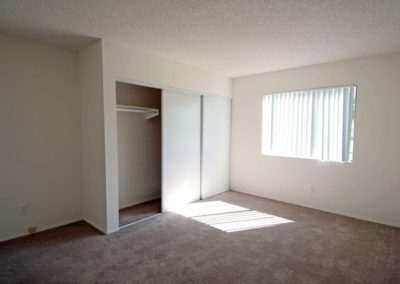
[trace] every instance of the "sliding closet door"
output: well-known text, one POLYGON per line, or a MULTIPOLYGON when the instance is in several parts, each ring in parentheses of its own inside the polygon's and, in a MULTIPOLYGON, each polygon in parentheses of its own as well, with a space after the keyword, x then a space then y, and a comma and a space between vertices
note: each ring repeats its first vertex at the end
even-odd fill
POLYGON ((163 90, 162 97, 162 211, 172 211, 176 209, 180 206, 200 199, 200 166, 201 136, 201 97, 179 93, 175 91, 163 90))
POLYGON ((206 96, 203 97, 203 114, 202 157, 202 184, 201 197, 206 198, 229 190, 230 171, 229 167, 230 159, 230 132, 231 110, 231 102, 230 98, 215 96, 206 96))

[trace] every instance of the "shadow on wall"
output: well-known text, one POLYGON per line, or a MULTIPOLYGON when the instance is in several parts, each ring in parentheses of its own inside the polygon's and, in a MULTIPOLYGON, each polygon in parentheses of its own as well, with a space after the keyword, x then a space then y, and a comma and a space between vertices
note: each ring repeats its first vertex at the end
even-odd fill
POLYGON ((294 223, 294 221, 252 210, 232 204, 221 201, 212 201, 210 202, 203 202, 190 204, 173 211, 176 213, 210 226, 228 233, 246 230, 268 227, 289 223, 294 223))

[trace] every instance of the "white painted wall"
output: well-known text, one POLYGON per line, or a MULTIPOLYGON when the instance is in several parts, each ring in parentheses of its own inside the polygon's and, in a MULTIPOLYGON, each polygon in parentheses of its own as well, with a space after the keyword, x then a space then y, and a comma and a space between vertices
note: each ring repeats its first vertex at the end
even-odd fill
POLYGON ((162 95, 162 194, 162 208, 163 212, 176 210, 180 207, 194 201, 200 200, 201 158, 201 97, 168 90, 163 90, 162 95))
POLYGON ((231 172, 231 185, 233 190, 284 201, 391 225, 400 226, 400 174, 400 134, 398 126, 400 119, 400 53, 396 53, 359 59, 268 73, 233 79, 233 90, 231 172), (347 84, 354 84, 358 86, 355 128, 355 142, 354 163, 348 164, 310 160, 265 156, 261 155, 262 94, 268 93, 347 84), (315 185, 315 193, 310 193, 311 185, 315 185))
POLYGON ((126 45, 106 40, 99 41, 89 46, 78 54, 56 48, 17 39, 0 36, 0 77, 1 103, 0 124, 2 136, 0 143, 0 239, 9 238, 25 234, 28 226, 33 225, 39 226, 39 230, 78 220, 82 218, 107 234, 118 230, 118 151, 115 83, 116 79, 185 90, 190 93, 230 96, 231 79, 163 58, 138 51, 126 45), (28 205, 29 209, 28 215, 24 217, 18 216, 21 205, 28 205))
POLYGON ((207 96, 203 96, 202 113, 202 152, 201 195, 203 199, 229 190, 230 186, 230 139, 231 117, 231 99, 226 97, 218 96, 207 96))
POLYGON ((227 77, 220 75, 201 69, 137 50, 126 44, 119 43, 109 40, 102 40, 103 46, 103 58, 105 78, 109 79, 113 77, 113 82, 117 78, 125 79, 129 81, 133 80, 154 85, 159 85, 163 87, 168 87, 203 94, 216 94, 231 97, 231 79, 227 77))
POLYGON ((106 168, 107 232, 112 232, 119 229, 118 214, 118 171, 117 118, 115 110, 116 101, 115 90, 115 81, 117 80, 135 83, 140 82, 145 85, 157 86, 175 88, 202 94, 216 94, 230 96, 231 81, 229 78, 208 72, 203 70, 139 51, 127 45, 107 40, 102 40, 103 77, 104 95, 104 114, 106 161, 106 168))
MULTIPOLYGON (((118 138, 118 165, 119 195, 119 208, 123 208, 155 199, 161 197, 161 117, 159 116, 146 120, 145 115, 141 113, 123 112, 117 112, 118 138)), ((155 108, 161 110, 161 90, 152 88, 137 86, 129 84, 117 83, 117 104, 155 108)))
POLYGON ((104 114, 103 93, 102 47, 100 40, 89 46, 79 53, 79 71, 81 114, 82 156, 83 191, 82 195, 83 209, 83 219, 103 232, 107 233, 106 208, 106 200, 105 195, 106 191, 105 178, 104 114))
POLYGON ((81 163, 80 124, 78 78, 78 61, 76 53, 36 43, 4 36, 0 36, 0 211, 0 241, 27 234, 27 227, 35 225, 42 230, 81 219, 81 163), (20 216, 20 208, 24 205, 28 206, 27 216, 20 216))

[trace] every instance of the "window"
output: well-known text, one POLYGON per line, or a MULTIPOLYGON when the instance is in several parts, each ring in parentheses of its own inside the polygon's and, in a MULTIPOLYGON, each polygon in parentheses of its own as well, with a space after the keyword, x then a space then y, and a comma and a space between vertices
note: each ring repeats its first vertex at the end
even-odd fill
POLYGON ((332 161, 339 161, 348 162, 353 160, 355 106, 356 98, 356 86, 344 86, 306 90, 264 95, 263 100, 262 150, 262 155, 270 155, 314 159, 332 161))

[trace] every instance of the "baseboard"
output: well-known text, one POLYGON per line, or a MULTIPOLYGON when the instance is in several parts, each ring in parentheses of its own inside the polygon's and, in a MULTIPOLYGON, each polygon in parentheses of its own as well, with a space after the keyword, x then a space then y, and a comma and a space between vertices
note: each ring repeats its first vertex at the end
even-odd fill
MULTIPOLYGON (((68 220, 54 224, 46 226, 39 227, 36 233, 37 233, 52 229, 62 226, 77 222, 83 220, 80 218, 73 218, 68 220)), ((27 233, 16 234, 2 238, 0 238, 0 242, 2 242, 10 240, 17 238, 36 234, 31 234, 27 232, 27 233)))
POLYGON ((83 218, 83 221, 87 222, 90 225, 102 233, 107 234, 107 232, 103 230, 103 228, 94 222, 86 218, 83 218))
POLYGON ((118 208, 121 209, 122 209, 137 205, 143 203, 151 201, 157 199, 161 198, 161 195, 155 195, 153 196, 139 200, 127 205, 123 205, 125 206, 118 208))
POLYGON ((400 228, 400 224, 389 221, 372 218, 349 213, 338 210, 328 209, 321 207, 302 203, 295 201, 279 199, 279 198, 269 196, 265 195, 261 195, 253 193, 249 193, 244 191, 235 190, 231 189, 231 191, 237 192, 254 196, 273 200, 285 203, 299 206, 312 209, 318 210, 320 211, 329 213, 339 215, 356 219, 374 223, 390 226, 400 228))
POLYGON ((107 231, 107 235, 117 232, 120 230, 120 227, 118 227, 112 230, 109 230, 107 231))
POLYGON ((230 189, 227 189, 218 193, 216 193, 206 197, 202 196, 201 196, 200 200, 207 199, 218 195, 224 193, 228 191, 230 191, 230 189))

